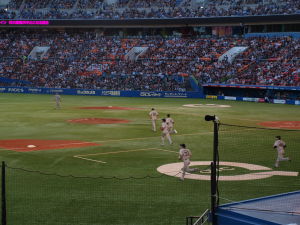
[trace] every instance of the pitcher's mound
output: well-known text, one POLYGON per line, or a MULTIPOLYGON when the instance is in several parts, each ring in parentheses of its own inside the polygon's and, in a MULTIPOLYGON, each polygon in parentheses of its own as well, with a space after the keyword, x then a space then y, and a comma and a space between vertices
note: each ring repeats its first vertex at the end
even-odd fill
POLYGON ((110 124, 127 123, 131 121, 127 120, 114 118, 78 118, 80 119, 76 119, 68 120, 68 122, 74 123, 91 124, 110 124))

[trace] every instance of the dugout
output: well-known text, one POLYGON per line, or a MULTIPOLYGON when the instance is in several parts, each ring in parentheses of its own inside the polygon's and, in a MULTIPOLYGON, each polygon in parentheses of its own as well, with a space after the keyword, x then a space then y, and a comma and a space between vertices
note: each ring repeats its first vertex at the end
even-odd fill
POLYGON ((293 225, 300 224, 300 191, 296 191, 277 195, 270 196, 238 202, 222 205, 217 208, 216 213, 218 220, 218 225, 248 225, 252 224, 275 225, 293 225))

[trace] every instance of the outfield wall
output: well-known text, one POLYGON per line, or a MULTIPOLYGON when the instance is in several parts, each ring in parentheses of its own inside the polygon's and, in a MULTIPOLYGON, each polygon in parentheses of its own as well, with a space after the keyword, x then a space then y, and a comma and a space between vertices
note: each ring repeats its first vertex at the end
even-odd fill
MULTIPOLYGON (((178 92, 146 91, 131 91, 109 90, 87 89, 71 89, 49 88, 43 88, 21 87, 0 87, 0 93, 11 93, 34 94, 53 94, 58 93, 64 95, 78 95, 101 96, 128 97, 137 97, 160 98, 201 98, 223 100, 237 101, 258 102, 265 102, 265 98, 243 97, 227 96, 209 95, 205 95, 200 92, 178 92)), ((281 104, 285 104, 300 105, 300 100, 270 99, 270 103, 281 104)))
POLYGON ((111 90, 89 89, 72 89, 50 88, 45 88, 23 87, 0 87, 0 93, 11 93, 34 94, 54 94, 58 93, 64 95, 79 95, 100 96, 104 96, 127 97, 139 97, 162 98, 204 98, 205 96, 200 92, 183 92, 169 91, 165 92, 161 91, 133 91, 111 90))

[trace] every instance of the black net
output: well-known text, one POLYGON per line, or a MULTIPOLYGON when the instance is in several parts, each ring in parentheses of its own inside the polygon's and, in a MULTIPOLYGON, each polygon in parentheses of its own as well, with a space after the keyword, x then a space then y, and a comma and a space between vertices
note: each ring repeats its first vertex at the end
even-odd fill
POLYGON ((300 130, 294 130, 272 129, 241 126, 226 124, 220 124, 219 129, 219 173, 218 188, 220 204, 229 203, 254 198, 289 192, 299 190, 300 184, 300 179, 299 175, 300 167, 299 161, 300 139, 300 130), (278 167, 274 167, 277 157, 277 149, 273 147, 277 135, 288 145, 285 149, 285 161, 280 161, 278 167))
POLYGON ((130 224, 131 225, 149 225, 184 224, 186 216, 191 215, 198 215, 209 206, 209 183, 205 181, 202 185, 197 181, 190 180, 183 182, 176 178, 163 175, 155 177, 124 178, 120 179, 115 177, 99 177, 95 178, 87 177, 62 176, 55 174, 48 174, 37 171, 30 171, 23 169, 13 168, 8 165, 6 168, 7 210, 7 224, 12 225, 16 224, 21 225, 85 225, 89 224, 118 225, 130 224))

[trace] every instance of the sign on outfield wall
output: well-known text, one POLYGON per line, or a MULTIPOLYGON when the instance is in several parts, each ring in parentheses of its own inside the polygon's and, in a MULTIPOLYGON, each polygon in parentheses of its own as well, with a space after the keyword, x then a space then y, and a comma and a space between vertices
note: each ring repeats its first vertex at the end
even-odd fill
POLYGON ((280 104, 286 104, 286 100, 276 99, 275 100, 274 98, 273 103, 280 104))
POLYGON ((257 102, 259 101, 259 98, 253 98, 247 97, 243 97, 242 100, 244 101, 257 102))
POLYGON ((214 95, 206 95, 206 99, 218 99, 218 96, 214 95))
MULTIPOLYGON (((128 97, 136 97, 159 98, 201 98, 225 100, 240 101, 245 101, 264 102, 263 98, 236 97, 232 96, 227 96, 203 95, 202 92, 167 92, 145 91, 131 91, 109 90, 87 89, 72 89, 50 88, 46 88, 24 87, 0 87, 0 93, 11 93, 34 94, 54 94, 58 93, 64 95, 79 95, 102 96, 128 97)), ((285 104, 289 104, 300 105, 300 100, 290 100, 274 99, 272 103, 285 104)))
POLYGON ((225 96, 224 99, 227 100, 233 100, 233 101, 237 100, 236 97, 230 96, 225 96))
POLYGON ((162 98, 205 98, 201 92, 179 92, 173 91, 175 92, 141 91, 131 91, 109 90, 87 89, 72 89, 50 88, 44 88, 22 87, 0 87, 0 92, 5 93, 14 93, 37 94, 54 94, 58 93, 64 95, 83 95, 100 96, 104 96, 127 97, 139 97, 162 98))

